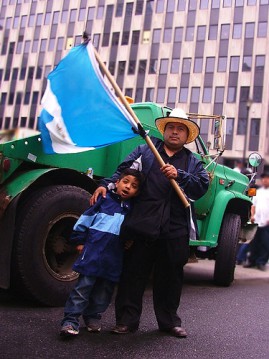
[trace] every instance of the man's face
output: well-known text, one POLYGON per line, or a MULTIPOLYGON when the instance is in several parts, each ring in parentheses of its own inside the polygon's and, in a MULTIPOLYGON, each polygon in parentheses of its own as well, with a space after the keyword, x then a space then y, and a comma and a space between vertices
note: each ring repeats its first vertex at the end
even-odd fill
POLYGON ((131 175, 128 175, 124 177, 116 182, 116 185, 117 193, 121 198, 125 200, 135 196, 137 195, 139 188, 139 183, 136 177, 135 177, 131 175))
POLYGON ((167 147, 173 149, 181 149, 186 142, 188 137, 188 127, 183 124, 175 122, 170 122, 166 125, 163 136, 164 138, 164 142, 167 147))

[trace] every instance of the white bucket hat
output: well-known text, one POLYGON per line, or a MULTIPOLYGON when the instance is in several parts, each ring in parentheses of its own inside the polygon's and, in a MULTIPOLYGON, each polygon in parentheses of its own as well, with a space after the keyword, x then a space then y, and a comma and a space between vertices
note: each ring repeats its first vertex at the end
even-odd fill
POLYGON ((189 119, 189 118, 185 112, 185 111, 179 108, 174 108, 171 112, 168 117, 164 117, 158 118, 155 121, 156 126, 161 134, 163 134, 165 129, 166 124, 169 123, 173 122, 184 124, 188 129, 188 137, 186 143, 189 143, 194 141, 198 136, 200 132, 199 126, 193 121, 189 119))

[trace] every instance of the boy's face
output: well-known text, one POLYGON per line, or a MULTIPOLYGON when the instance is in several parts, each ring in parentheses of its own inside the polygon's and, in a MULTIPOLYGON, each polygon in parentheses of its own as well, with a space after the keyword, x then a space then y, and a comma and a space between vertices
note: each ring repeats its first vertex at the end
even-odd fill
POLYGON ((139 183, 136 177, 135 177, 131 175, 128 175, 124 177, 116 182, 116 191, 119 196, 123 199, 125 200, 128 199, 137 195, 139 188, 139 183))

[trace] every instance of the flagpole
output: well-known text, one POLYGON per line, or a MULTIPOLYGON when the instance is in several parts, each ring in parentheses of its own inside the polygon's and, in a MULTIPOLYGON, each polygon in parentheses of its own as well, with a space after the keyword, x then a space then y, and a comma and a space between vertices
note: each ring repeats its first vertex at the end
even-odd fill
MULTIPOLYGON (((102 61, 98 53, 94 47, 93 46, 94 50, 95 56, 103 72, 107 77, 114 89, 117 95, 125 106, 128 111, 131 115, 136 123, 140 125, 142 128, 142 125, 140 121, 133 110, 123 94, 121 90, 112 76, 102 61)), ((161 166, 161 167, 165 165, 165 163, 157 150, 149 136, 147 134, 143 137, 161 166)), ((189 202, 187 201, 186 197, 177 183, 174 179, 170 179, 170 182, 172 186, 181 200, 183 204, 186 208, 190 206, 189 202)))

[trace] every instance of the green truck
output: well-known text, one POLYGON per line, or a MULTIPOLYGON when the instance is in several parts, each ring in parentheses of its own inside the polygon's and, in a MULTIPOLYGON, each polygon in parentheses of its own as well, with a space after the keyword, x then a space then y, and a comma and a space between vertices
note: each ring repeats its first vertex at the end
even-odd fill
MULTIPOLYGON (((72 265, 78 254, 76 250, 68 241, 73 226, 78 217, 89 205, 90 196, 96 188, 100 179, 111 175, 119 164, 133 148, 145 140, 139 137, 102 148, 74 154, 61 154, 47 155, 42 151, 41 137, 38 134, 24 138, 7 141, 0 139, 0 287, 13 290, 21 295, 32 298, 42 304, 52 306, 62 306, 78 274, 72 271, 72 265)), ((190 241, 192 257, 201 258, 209 258, 215 260, 214 281, 217 285, 228 286, 233 282, 237 247, 241 230, 248 222, 251 204, 251 199, 247 194, 249 179, 245 176, 217 163, 208 152, 208 148, 200 136, 196 141, 196 156, 202 160, 210 176, 210 186, 206 194, 194 204, 196 212, 200 237, 199 241, 190 241)), ((133 104, 132 108, 141 122, 145 130, 149 130, 150 136, 161 137, 155 126, 155 119, 166 115, 172 110, 149 102, 133 104)), ((219 145, 221 137, 219 121, 215 121, 215 134, 216 160, 223 151, 223 146, 219 145)))

